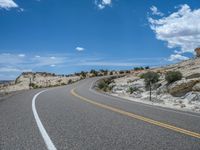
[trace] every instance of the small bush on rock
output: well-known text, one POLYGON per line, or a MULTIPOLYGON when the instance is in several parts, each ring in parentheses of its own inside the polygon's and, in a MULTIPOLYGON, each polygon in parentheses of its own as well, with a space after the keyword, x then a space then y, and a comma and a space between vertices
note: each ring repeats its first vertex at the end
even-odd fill
POLYGON ((139 90, 135 87, 129 87, 127 91, 127 92, 131 94, 136 91, 139 90))
POLYGON ((170 71, 166 73, 165 78, 169 84, 182 79, 182 73, 179 71, 170 71))
POLYGON ((106 92, 107 91, 113 90, 112 89, 112 87, 108 85, 114 81, 111 79, 103 79, 100 81, 99 82, 97 86, 98 88, 106 92))
POLYGON ((40 87, 34 83, 30 83, 29 86, 29 87, 33 87, 31 88, 36 89, 40 87))
POLYGON ((72 79, 69 79, 68 82, 68 84, 72 84, 73 83, 72 79))

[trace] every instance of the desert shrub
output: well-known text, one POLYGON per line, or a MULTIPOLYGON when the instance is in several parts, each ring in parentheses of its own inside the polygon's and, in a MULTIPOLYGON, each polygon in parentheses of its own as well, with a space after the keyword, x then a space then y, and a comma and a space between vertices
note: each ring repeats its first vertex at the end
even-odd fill
POLYGON ((141 70, 138 68, 140 67, 135 67, 134 70, 135 71, 141 70))
POLYGON ((108 86, 104 81, 100 81, 98 84, 98 88, 105 91, 106 90, 108 86))
POLYGON ((40 87, 34 83, 30 83, 29 86, 29 87, 33 87, 31 88, 36 89, 40 87))
POLYGON ((169 84, 182 79, 182 73, 179 71, 170 71, 166 73, 165 78, 169 84))
POLYGON ((144 70, 144 67, 136 67, 135 66, 134 71, 143 70, 144 70))
POLYGON ((96 70, 92 69, 90 72, 92 74, 94 75, 92 76, 98 76, 98 72, 96 70))
POLYGON ((145 67, 146 70, 151 68, 148 66, 145 67))
POLYGON ((74 74, 77 76, 80 76, 82 74, 80 73, 75 72, 74 74))
POLYGON ((119 70, 119 74, 124 74, 124 71, 121 70, 120 72, 119 70))
POLYGON ((107 75, 108 74, 108 70, 101 69, 99 70, 102 74, 103 72, 103 75, 107 75))
POLYGON ((113 90, 112 89, 112 87, 108 85, 114 81, 111 79, 103 79, 101 80, 100 80, 97 86, 98 88, 106 92, 107 91, 113 90))
POLYGON ((61 85, 66 85, 66 83, 61 83, 61 85))
POLYGON ((143 76, 146 88, 150 88, 148 87, 152 85, 150 84, 153 84, 159 81, 159 74, 155 72, 146 72, 148 73, 144 73, 143 76))
POLYGON ((143 73, 138 76, 142 79, 144 79, 145 74, 143 73))
POLYGON ((85 78, 87 74, 87 72, 81 71, 80 76, 81 74, 82 78, 85 78))
POLYGON ((105 70, 104 73, 104 75, 107 75, 108 74, 108 70, 105 70))
POLYGON ((50 84, 48 87, 53 87, 55 86, 50 84))
POLYGON ((108 89, 108 91, 111 91, 113 89, 114 85, 110 86, 109 84, 108 89))
POLYGON ((131 94, 136 91, 139 90, 135 87, 129 87, 127 91, 127 92, 131 94))
POLYGON ((126 70, 127 75, 129 72, 130 74, 130 70, 126 70))
POLYGON ((73 83, 72 79, 69 79, 68 81, 68 85, 69 84, 73 83))
POLYGON ((110 75, 113 75, 113 72, 111 70, 110 75))

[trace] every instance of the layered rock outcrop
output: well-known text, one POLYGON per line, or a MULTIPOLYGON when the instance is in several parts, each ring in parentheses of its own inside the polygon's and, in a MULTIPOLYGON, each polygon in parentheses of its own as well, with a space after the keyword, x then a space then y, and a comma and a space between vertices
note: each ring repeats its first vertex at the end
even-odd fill
POLYGON ((195 50, 197 58, 198 57, 200 57, 200 48, 196 48, 195 50))
POLYGON ((66 85, 66 84, 74 82, 80 80, 80 78, 82 77, 73 75, 71 76, 57 75, 49 73, 43 72, 35 72, 37 73, 29 72, 24 72, 26 73, 22 73, 15 81, 15 83, 10 84, 1 88, 0 87, 0 92, 9 92, 21 90, 25 90, 35 88, 51 87, 53 86, 66 85))
MULTIPOLYGON (((196 78, 192 79, 185 79, 175 82, 168 86, 169 93, 174 96, 182 96, 186 94, 188 92, 192 91, 194 86, 198 83, 200 82, 200 78, 196 78)), ((195 89, 197 89, 196 87, 195 89)))

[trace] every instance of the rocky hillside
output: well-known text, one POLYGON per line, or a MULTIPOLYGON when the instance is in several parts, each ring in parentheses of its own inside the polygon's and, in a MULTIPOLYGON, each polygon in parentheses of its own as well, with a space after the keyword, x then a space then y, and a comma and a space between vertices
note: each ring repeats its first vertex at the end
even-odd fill
POLYGON ((50 74, 52 73, 40 72, 35 72, 37 73, 29 72, 24 72, 26 73, 22 73, 15 81, 16 82, 11 82, 8 84, 1 84, 0 87, 0 92, 3 93, 8 93, 14 91, 31 89, 36 88, 51 87, 55 86, 64 85, 80 80, 81 77, 79 76, 73 75, 69 76, 50 74))
POLYGON ((138 101, 151 104, 165 106, 163 107, 168 107, 181 109, 200 112, 200 57, 188 60, 175 64, 164 67, 138 71, 131 71, 131 74, 125 76, 125 77, 114 79, 116 80, 108 86, 112 87, 111 94, 113 95, 122 97, 131 100, 138 101), (149 90, 145 88, 144 79, 141 78, 141 75, 149 71, 155 72, 159 74, 159 81, 154 85, 152 93, 152 101, 149 101, 149 90), (170 71, 180 71, 182 74, 182 79, 172 83, 168 83, 165 78, 166 73, 170 71))
POLYGON ((118 75, 123 74, 128 72, 126 71, 112 71, 104 70, 102 69, 97 71, 93 69, 91 71, 87 72, 84 71, 77 73, 69 75, 56 75, 53 73, 39 72, 33 73, 35 72, 26 72, 22 73, 19 77, 17 77, 15 81, 12 81, 4 83, 0 83, 0 94, 10 93, 11 92, 15 91, 31 89, 38 88, 51 87, 63 85, 66 85, 73 82, 77 81, 81 79, 93 77, 98 76, 114 75, 118 75))

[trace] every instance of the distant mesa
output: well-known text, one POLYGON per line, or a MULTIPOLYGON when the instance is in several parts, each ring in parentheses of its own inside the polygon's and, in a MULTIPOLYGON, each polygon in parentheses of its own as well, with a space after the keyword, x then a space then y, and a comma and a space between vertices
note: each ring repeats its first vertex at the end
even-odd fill
POLYGON ((200 57, 200 47, 199 47, 195 49, 196 55, 198 57, 200 57))

